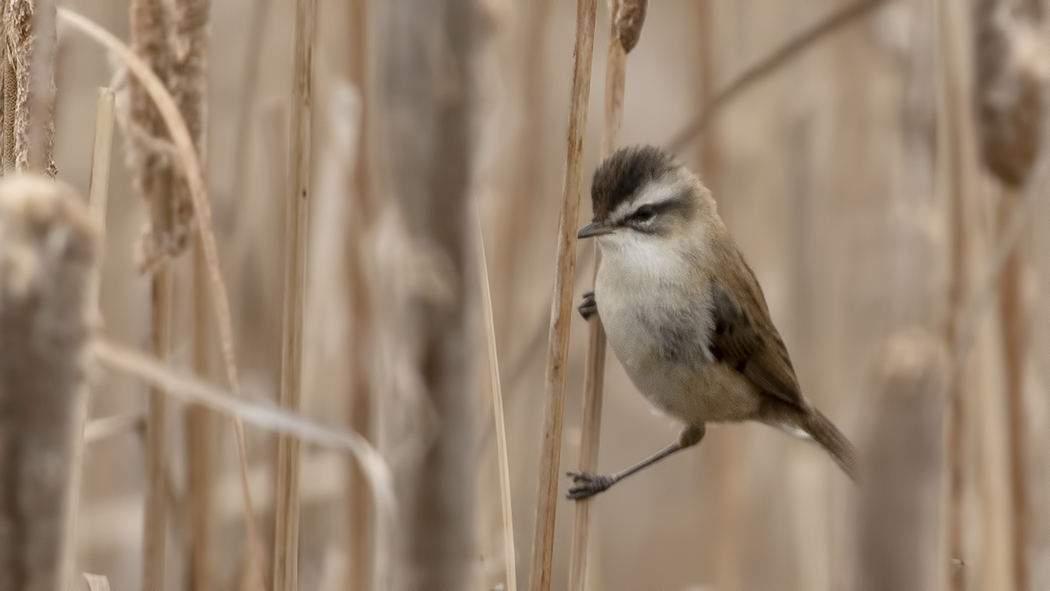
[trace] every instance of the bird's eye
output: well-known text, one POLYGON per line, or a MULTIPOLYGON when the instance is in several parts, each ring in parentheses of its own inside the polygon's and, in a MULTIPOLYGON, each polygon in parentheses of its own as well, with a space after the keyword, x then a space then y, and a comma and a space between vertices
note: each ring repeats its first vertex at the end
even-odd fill
POLYGON ((635 220, 641 222, 646 222, 650 220, 655 216, 656 212, 654 207, 647 204, 638 208, 632 217, 635 220))

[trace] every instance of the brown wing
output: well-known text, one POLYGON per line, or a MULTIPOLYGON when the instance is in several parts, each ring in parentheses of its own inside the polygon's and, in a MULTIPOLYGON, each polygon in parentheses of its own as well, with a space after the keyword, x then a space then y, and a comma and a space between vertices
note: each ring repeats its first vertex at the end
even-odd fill
POLYGON ((732 367, 749 379, 763 394, 771 396, 797 408, 804 410, 807 406, 801 395, 792 365, 785 346, 772 323, 759 286, 749 268, 743 265, 750 277, 735 277, 734 290, 715 280, 710 287, 713 306, 714 327, 710 339, 710 350, 715 359, 732 367), (750 314, 739 299, 748 298, 751 304, 750 309, 758 311, 750 314))

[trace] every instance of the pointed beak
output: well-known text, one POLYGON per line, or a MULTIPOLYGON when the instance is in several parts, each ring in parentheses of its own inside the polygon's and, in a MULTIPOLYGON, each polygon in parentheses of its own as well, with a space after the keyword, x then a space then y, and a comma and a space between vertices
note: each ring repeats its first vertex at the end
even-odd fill
POLYGON ((578 238, 580 239, 597 236, 610 233, 614 230, 614 228, 606 225, 602 222, 598 221, 595 221, 580 229, 578 233, 578 238))

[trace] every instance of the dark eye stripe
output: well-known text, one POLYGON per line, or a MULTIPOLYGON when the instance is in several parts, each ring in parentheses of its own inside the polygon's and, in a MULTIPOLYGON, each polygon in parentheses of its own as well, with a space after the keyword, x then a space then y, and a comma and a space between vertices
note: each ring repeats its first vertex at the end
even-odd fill
POLYGON ((627 221, 641 219, 639 218, 650 219, 670 213, 681 212, 689 208, 689 203, 684 192, 673 197, 663 201, 643 205, 634 211, 627 219, 627 221), (644 211, 645 215, 641 215, 644 211))
POLYGON ((673 197, 659 202, 643 204, 620 221, 618 225, 625 226, 642 233, 650 234, 661 233, 667 230, 669 221, 668 214, 672 216, 688 216, 688 212, 692 207, 687 191, 683 191, 673 197))

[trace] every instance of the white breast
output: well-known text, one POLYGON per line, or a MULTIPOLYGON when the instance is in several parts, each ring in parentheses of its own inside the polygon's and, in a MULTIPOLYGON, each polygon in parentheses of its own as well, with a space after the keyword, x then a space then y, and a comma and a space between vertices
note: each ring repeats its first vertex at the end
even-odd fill
POLYGON ((656 241, 612 234, 600 238, 603 255, 595 286, 595 300, 611 347, 635 385, 657 408, 688 424, 742 420, 755 409, 758 400, 747 381, 735 371, 715 362, 709 352, 708 341, 713 325, 706 285, 687 285, 685 280, 698 277, 687 259, 667 255, 666 250, 658 252, 656 241))

